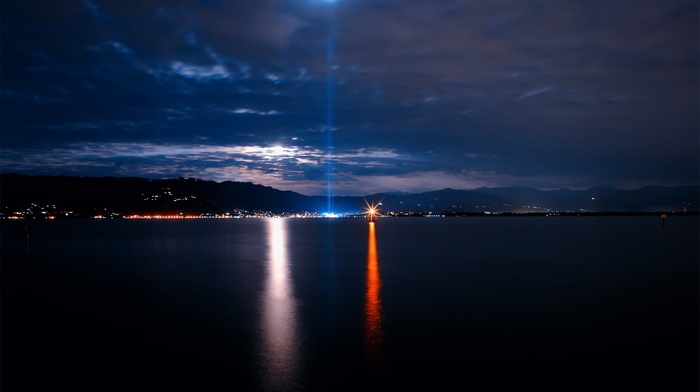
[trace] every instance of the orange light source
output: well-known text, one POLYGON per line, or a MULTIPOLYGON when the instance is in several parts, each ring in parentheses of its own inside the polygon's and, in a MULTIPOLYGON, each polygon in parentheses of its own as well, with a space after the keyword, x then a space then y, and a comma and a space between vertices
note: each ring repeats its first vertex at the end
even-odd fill
POLYGON ((368 220, 371 223, 376 222, 376 217, 378 213, 378 210, 377 205, 368 203, 365 199, 365 202, 367 206, 366 212, 368 220))

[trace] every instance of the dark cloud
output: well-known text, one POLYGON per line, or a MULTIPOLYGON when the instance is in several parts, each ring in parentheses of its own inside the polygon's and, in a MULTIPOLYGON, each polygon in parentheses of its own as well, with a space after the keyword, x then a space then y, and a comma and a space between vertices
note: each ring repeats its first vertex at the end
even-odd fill
POLYGON ((591 186, 601 184, 625 186, 698 183, 700 130, 698 4, 694 1, 503 1, 478 3, 463 1, 339 1, 332 3, 318 0, 240 1, 24 1, 7 0, 0 5, 1 55, 0 162, 2 171, 60 174, 178 176, 187 171, 198 177, 219 180, 243 180, 310 193, 324 193, 328 157, 332 158, 336 192, 359 194, 390 190, 420 190, 505 185, 524 185, 549 188, 591 186), (332 154, 328 155, 327 114, 328 36, 332 35, 334 117, 332 154))

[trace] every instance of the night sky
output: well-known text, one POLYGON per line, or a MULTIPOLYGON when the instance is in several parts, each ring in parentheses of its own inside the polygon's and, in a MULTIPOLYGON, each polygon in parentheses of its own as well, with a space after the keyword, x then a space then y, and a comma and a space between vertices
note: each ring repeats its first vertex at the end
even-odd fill
POLYGON ((699 9, 697 0, 572 1, 564 0, 472 1, 337 0, 163 1, 140 0, 3 0, 1 5, 0 86, 0 169, 7 173, 164 178, 189 176, 207 180, 247 181, 311 195, 326 194, 328 159, 331 155, 334 195, 362 195, 386 191, 429 191, 448 187, 460 189, 514 185, 548 189, 608 185, 624 188, 658 185, 697 184, 700 176, 699 9), (332 152, 329 156, 329 103, 332 117, 332 152))

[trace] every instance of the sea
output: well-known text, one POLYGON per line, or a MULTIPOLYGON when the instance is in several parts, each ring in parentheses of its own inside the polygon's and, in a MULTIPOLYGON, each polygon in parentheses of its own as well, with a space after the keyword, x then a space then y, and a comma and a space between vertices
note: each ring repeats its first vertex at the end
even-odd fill
POLYGON ((372 224, 361 218, 313 219, 288 218, 155 220, 87 219, 1 221, 1 387, 8 391, 62 390, 323 391, 419 390, 424 391, 518 390, 597 391, 646 390, 698 391, 699 374, 700 228, 698 216, 671 215, 663 222, 660 216, 577 216, 382 217, 372 224))

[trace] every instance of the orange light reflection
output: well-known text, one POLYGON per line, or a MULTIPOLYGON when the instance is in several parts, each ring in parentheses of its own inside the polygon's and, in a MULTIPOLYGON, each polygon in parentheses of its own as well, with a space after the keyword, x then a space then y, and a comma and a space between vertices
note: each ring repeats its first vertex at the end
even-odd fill
POLYGON ((369 222, 369 231, 367 261, 365 308, 365 343, 367 354, 371 362, 377 367, 380 363, 380 352, 382 340, 381 326, 382 322, 382 307, 379 295, 381 286, 381 281, 379 271, 376 244, 375 222, 369 222))

